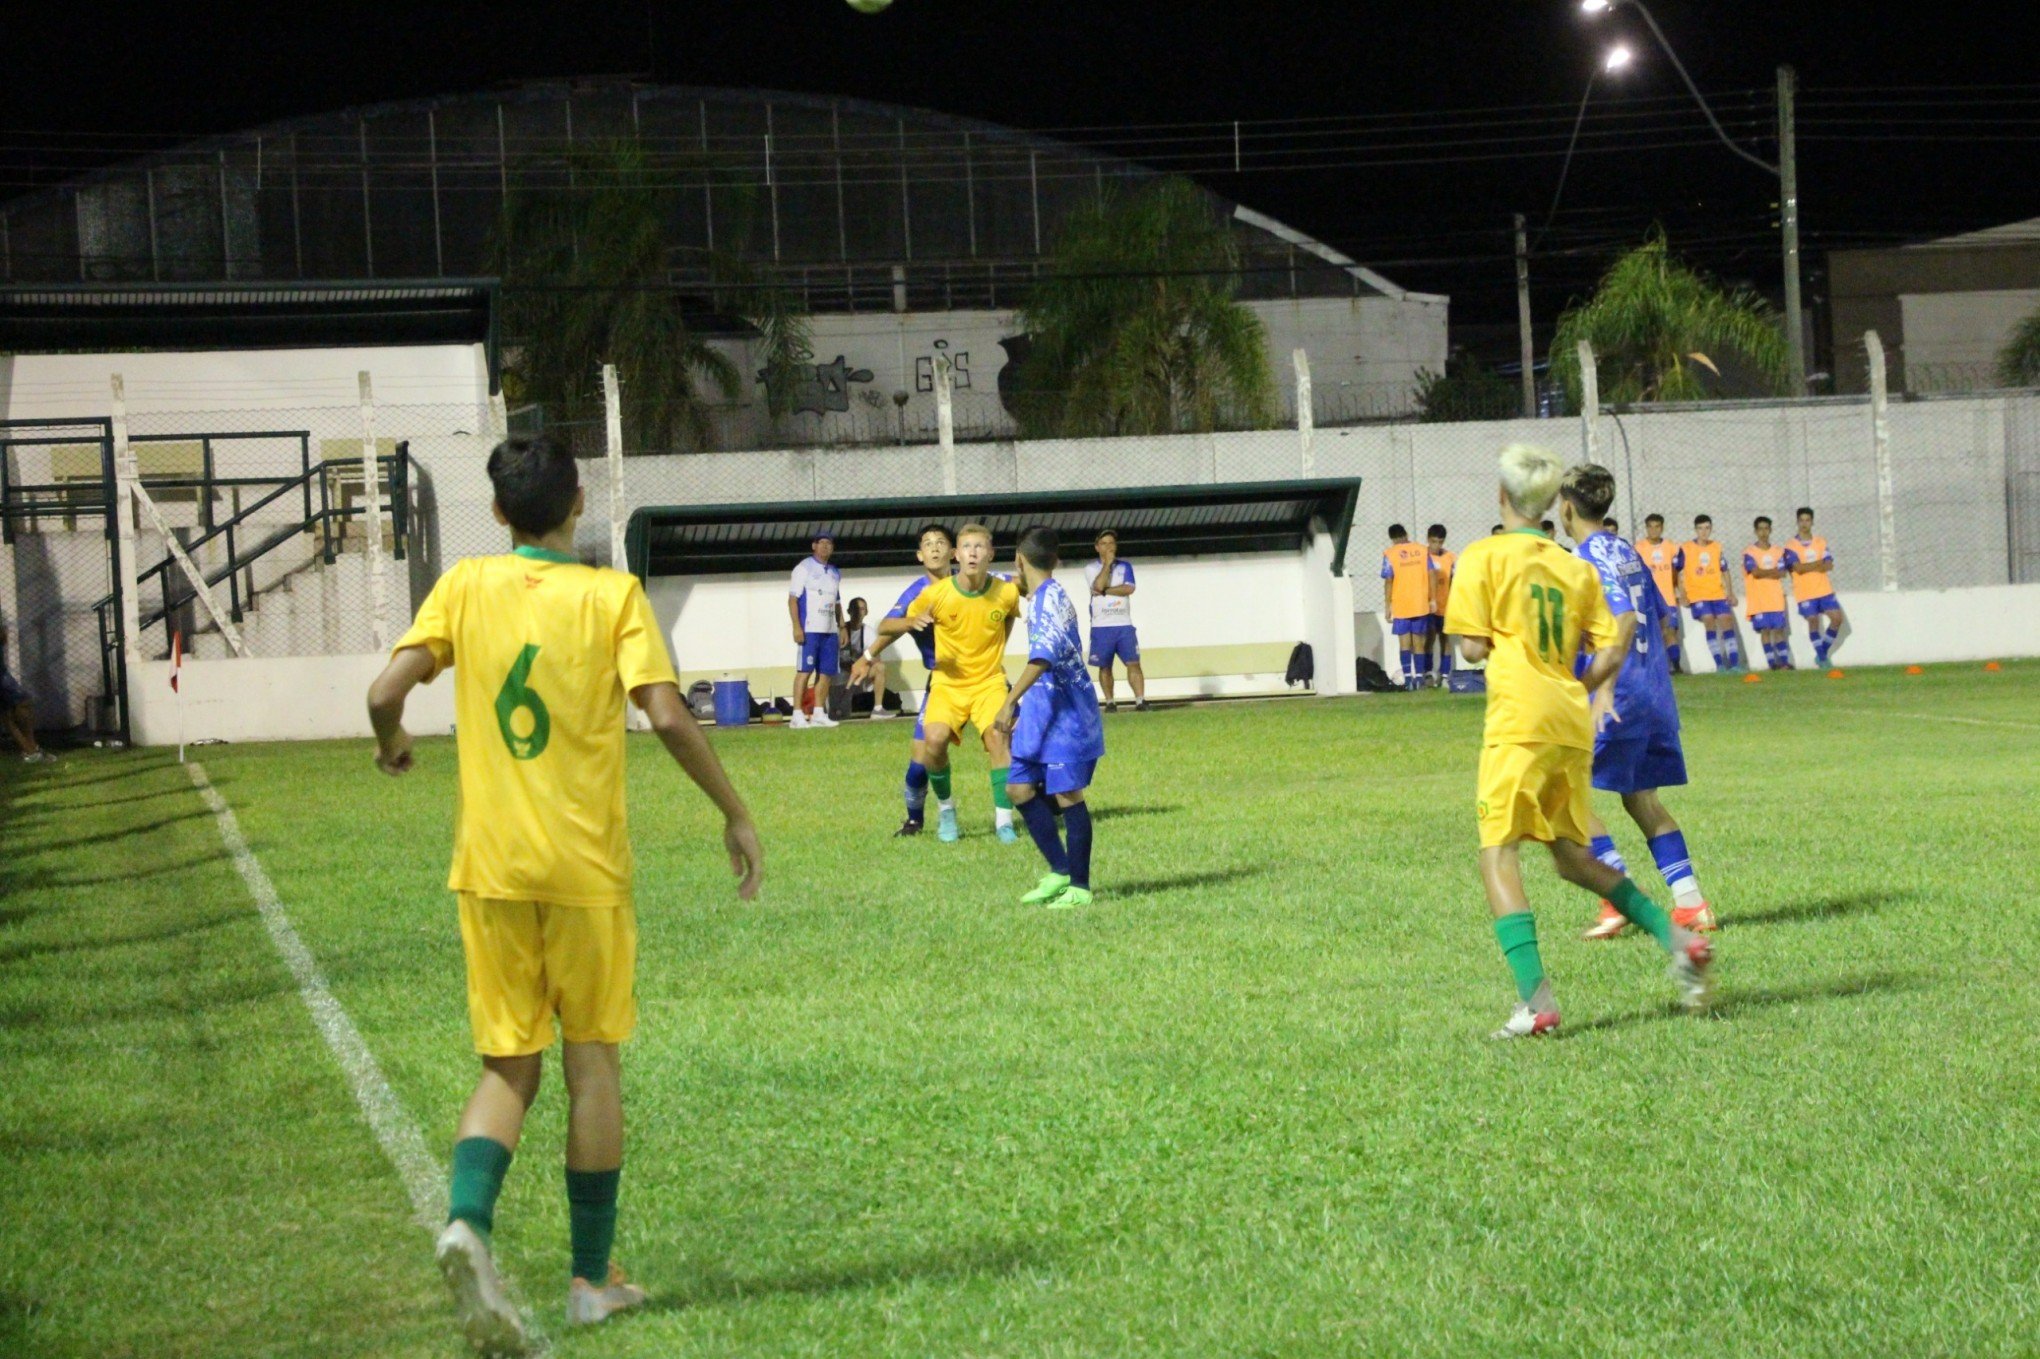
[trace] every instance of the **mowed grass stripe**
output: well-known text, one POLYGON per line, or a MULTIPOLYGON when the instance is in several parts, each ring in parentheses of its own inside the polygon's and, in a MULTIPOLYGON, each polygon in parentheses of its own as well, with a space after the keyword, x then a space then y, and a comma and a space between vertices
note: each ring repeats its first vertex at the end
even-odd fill
POLYGON ((0 771, 0 1066, 8 1077, 0 1118, 0 1353, 29 1356, 446 1355, 459 1352, 449 1312, 396 1185, 306 1017, 221 844, 212 818, 175 762, 146 752, 107 756, 85 753, 51 767, 0 771))

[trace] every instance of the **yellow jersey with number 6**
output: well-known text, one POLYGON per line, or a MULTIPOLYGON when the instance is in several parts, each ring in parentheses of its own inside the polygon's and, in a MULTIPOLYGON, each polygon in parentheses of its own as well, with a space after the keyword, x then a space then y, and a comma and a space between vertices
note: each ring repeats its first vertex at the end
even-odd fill
POLYGON ((454 670, 460 793, 449 887, 479 897, 573 907, 627 905, 631 900, 633 861, 626 827, 624 715, 628 692, 642 685, 678 680, 655 617, 637 577, 524 546, 512 554, 463 560, 440 578, 395 649, 423 648, 433 657, 433 678, 450 666, 454 670))
POLYGON ((1487 704, 1484 741, 1486 745, 1546 743, 1592 750, 1593 734, 1585 687, 1574 677, 1574 659, 1582 649, 1599 650, 1615 641, 1615 626, 1594 567, 1534 529, 1519 529, 1471 543, 1458 558, 1444 631, 1449 634, 1489 638, 1492 648, 1486 671, 1487 704))

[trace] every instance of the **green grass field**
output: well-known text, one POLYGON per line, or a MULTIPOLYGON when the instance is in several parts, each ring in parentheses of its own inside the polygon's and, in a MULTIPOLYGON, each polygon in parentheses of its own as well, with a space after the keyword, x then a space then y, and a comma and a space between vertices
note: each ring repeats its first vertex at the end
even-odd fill
MULTIPOLYGON (((641 1031, 625 1055, 630 1134, 618 1255, 655 1296, 649 1314, 560 1337, 567 1260, 562 1091, 551 1071, 499 1212, 498 1251, 566 1355, 2033 1354, 2040 1312, 2040 664, 1985 675, 1978 667, 1681 683, 1694 786, 1672 797, 1725 928, 1715 1012, 1684 1017, 1647 941, 1579 942, 1594 905, 1535 865, 1531 885, 1567 1025, 1556 1040, 1496 1046, 1483 1038, 1514 1001, 1473 868, 1472 783, 1481 705, 1440 695, 1226 705, 1114 718, 1098 787, 1097 905, 1064 915, 1015 906, 1040 869, 1032 847, 993 841, 980 755, 960 757, 965 843, 893 842, 906 724, 715 737, 767 839, 767 890, 755 905, 733 898, 709 810, 648 737, 631 740, 631 805, 639 865, 641 1031)), ((0 806, 0 1354, 29 1356, 458 1355, 463 1348, 407 1201, 306 1013, 204 806, 171 757, 83 752, 48 770, 6 766, 0 806)), ((455 747, 433 739, 402 783, 376 774, 365 741, 200 751, 331 983, 437 1155, 473 1078, 447 863, 455 747)), ((1626 823, 1617 835, 1633 863, 1649 857, 1626 823)))

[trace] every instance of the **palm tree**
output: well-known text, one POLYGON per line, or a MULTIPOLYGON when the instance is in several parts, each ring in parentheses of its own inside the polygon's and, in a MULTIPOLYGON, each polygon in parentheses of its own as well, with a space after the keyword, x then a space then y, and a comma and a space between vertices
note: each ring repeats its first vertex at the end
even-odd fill
MULTIPOLYGON (((493 265, 503 279, 504 322, 510 338, 505 378, 520 399, 540 404, 556 422, 595 422, 603 414, 598 372, 604 361, 618 365, 626 427, 635 448, 705 447, 711 440, 712 401, 734 402, 743 392, 747 375, 732 353, 709 344, 693 321, 704 308, 671 287, 665 226, 687 181, 716 173, 712 165, 654 164, 637 141, 623 140, 578 151, 565 162, 563 181, 521 191, 511 197, 491 245, 493 265)), ((783 413, 786 373, 806 356, 809 330, 783 293, 762 284, 731 257, 719 254, 710 260, 714 290, 707 309, 747 324, 756 335, 774 415, 783 413)))
POLYGON ((1034 288, 1020 318, 1031 341, 1014 394, 1016 414, 1027 434, 1094 435, 1207 431, 1225 424, 1263 425, 1273 421, 1274 399, 1263 325, 1235 299, 1240 254, 1227 226, 1214 216, 1204 193, 1187 180, 1171 177, 1132 192, 1111 193, 1074 214, 1062 228, 1048 272, 1034 288))
POLYGON ((1602 400, 1613 402, 1691 400, 1712 395, 1698 374, 1702 368, 1719 380, 1724 365, 1732 361, 1752 371, 1771 391, 1783 393, 1789 384, 1788 350, 1778 316, 1766 301, 1746 288, 1726 290, 1671 256, 1661 230, 1618 259, 1602 278, 1593 296, 1562 314, 1554 335, 1551 368, 1576 406, 1581 396, 1577 341, 1587 339, 1595 352, 1602 400))
POLYGON ((2011 387, 2040 385, 2040 311, 2036 311, 2016 325, 1997 358, 1997 378, 2002 385, 2011 387))

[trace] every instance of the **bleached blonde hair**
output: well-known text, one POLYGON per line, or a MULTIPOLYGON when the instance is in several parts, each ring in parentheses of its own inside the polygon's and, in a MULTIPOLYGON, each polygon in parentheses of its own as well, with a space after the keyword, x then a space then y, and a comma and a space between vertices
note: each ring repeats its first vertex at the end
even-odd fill
POLYGON ((1514 510, 1526 520, 1536 521, 1544 516, 1556 498, 1564 471, 1560 458, 1548 448, 1516 442, 1502 449, 1499 461, 1501 487, 1514 510))

